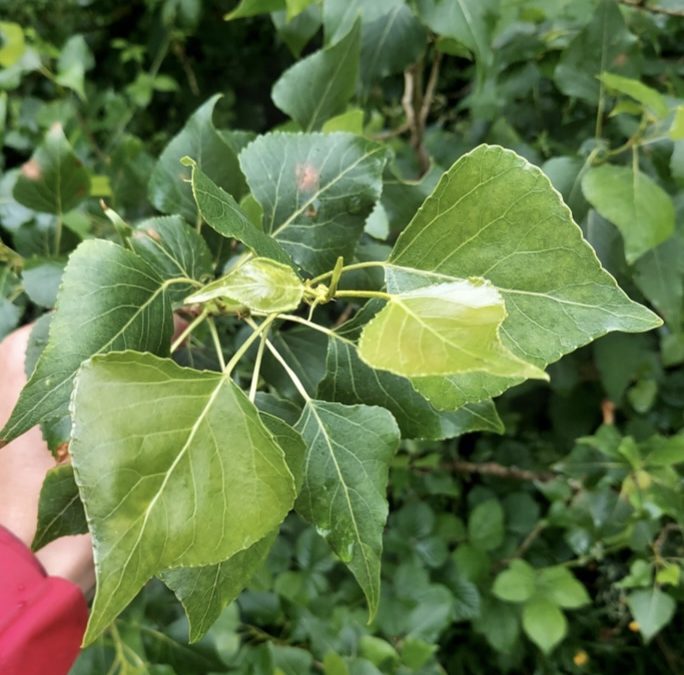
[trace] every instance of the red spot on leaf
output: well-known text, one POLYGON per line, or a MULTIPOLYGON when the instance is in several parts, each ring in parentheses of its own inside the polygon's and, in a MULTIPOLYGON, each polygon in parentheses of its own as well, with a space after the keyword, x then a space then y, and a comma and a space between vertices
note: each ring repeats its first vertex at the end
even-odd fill
POLYGON ((42 167, 35 159, 31 159, 23 164, 21 168, 21 172, 27 179, 31 180, 36 181, 40 179, 42 175, 42 167))
POLYGON ((54 455, 57 462, 59 464, 66 462, 70 458, 69 449, 69 444, 70 443, 66 442, 59 445, 56 449, 54 455))
POLYGON ((298 192, 311 192, 317 190, 319 186, 320 174, 319 170, 314 166, 308 163, 296 164, 295 171, 298 192))

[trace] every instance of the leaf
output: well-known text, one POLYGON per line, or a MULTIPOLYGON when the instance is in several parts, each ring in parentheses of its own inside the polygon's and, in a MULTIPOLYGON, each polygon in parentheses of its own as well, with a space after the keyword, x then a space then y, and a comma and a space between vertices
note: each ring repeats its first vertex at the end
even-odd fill
POLYGON ((634 171, 630 168, 608 165, 603 165, 589 170, 582 179, 582 186, 585 196, 600 215, 614 223, 621 233, 625 243, 625 255, 628 263, 633 263, 645 253, 670 237, 674 233, 675 217, 673 203, 668 194, 646 175, 639 171, 634 171))
POLYGON ((95 65, 95 61, 83 35, 72 35, 62 47, 57 63, 57 72, 54 80, 59 84, 76 92, 83 102, 86 98, 84 88, 84 73, 95 65))
POLYGON ((52 308, 55 304, 59 287, 66 262, 62 259, 55 259, 34 257, 26 260, 22 272, 22 280, 25 291, 33 303, 46 308, 52 308))
POLYGON ((415 288, 405 277, 410 275, 410 271, 391 267, 386 270, 388 290, 390 294, 387 304, 365 327, 359 342, 359 355, 370 366, 408 377, 455 374, 476 371, 482 371, 498 376, 548 379, 544 372, 514 355, 501 341, 500 328, 507 315, 503 299, 497 289, 483 279, 456 279, 445 276, 431 278, 433 283, 415 288))
MULTIPOLYGON (((390 257, 390 262, 396 265, 462 278, 474 276, 488 279, 503 297, 508 315, 501 328, 501 341, 513 354, 541 368, 609 331, 639 332, 657 327, 661 321, 647 309, 630 300, 603 269, 546 176, 515 153, 496 146, 481 146, 459 159, 444 176, 399 238, 390 257)), ((466 373, 458 376, 413 378, 415 387, 439 409, 454 409, 465 403, 491 398, 521 380, 479 373, 466 373)))
POLYGON ((174 593, 183 606, 189 620, 189 641, 196 642, 203 637, 219 616, 222 610, 239 595, 256 571, 264 562, 274 542, 276 535, 275 531, 225 561, 212 566, 180 568, 161 573, 160 578, 174 593))
POLYGON ((148 579, 172 567, 204 566, 221 562, 250 547, 278 526, 292 506, 296 489, 282 450, 260 419, 255 407, 228 375, 182 368, 170 360, 132 351, 95 357, 80 367, 71 407, 74 415, 71 449, 75 475, 93 539, 97 589, 85 640, 87 644, 96 638, 129 603, 148 579), (150 416, 149 402, 153 401, 155 414, 150 416))
POLYGON ((519 637, 519 618, 516 609, 510 605, 491 599, 487 599, 482 603, 480 616, 473 624, 474 629, 485 637, 488 643, 497 651, 501 653, 509 653, 514 647, 519 637))
POLYGON ((673 330, 678 330, 682 321, 682 302, 684 298, 684 239, 676 233, 669 239, 647 252, 635 262, 633 278, 638 287, 648 300, 653 304, 673 330))
MULTIPOLYGON (((176 277, 184 277, 197 280, 213 274, 213 261, 211 252, 201 235, 179 216, 168 216, 148 219, 138 224, 131 240, 131 245, 136 254, 146 261, 162 279, 170 279, 176 277)), ((180 301, 195 287, 190 284, 175 284, 167 290, 173 301, 180 301)))
POLYGON ((272 96, 275 105, 297 122, 304 130, 309 131, 320 128, 325 121, 342 112, 355 91, 360 53, 360 21, 357 20, 347 35, 335 44, 318 51, 297 62, 282 74, 273 87, 272 96))
POLYGON ((535 570, 527 563, 523 560, 518 559, 514 559, 507 569, 497 575, 492 588, 493 595, 502 600, 517 603, 524 602, 528 600, 533 596, 536 586, 535 570))
POLYGON ((198 108, 188 120, 182 130, 171 140, 162 153, 153 170, 148 187, 148 196, 150 201, 159 211, 169 214, 179 214, 193 224, 197 218, 197 207, 193 199, 192 189, 189 183, 190 173, 179 161, 186 156, 191 157, 202 172, 219 187, 238 199, 245 191, 245 183, 238 164, 237 155, 213 125, 213 111, 221 95, 215 95, 198 108))
POLYGON ((324 123, 322 127, 323 131, 328 133, 339 132, 347 132, 359 135, 363 135, 364 110, 358 108, 351 108, 343 113, 331 118, 324 123))
POLYGON ((631 612, 645 641, 648 642, 670 622, 676 609, 676 604, 673 598, 656 587, 648 589, 634 591, 628 596, 627 601, 631 612))
POLYGON ((74 377, 81 363, 95 354, 130 348, 160 354, 168 353, 172 329, 171 307, 163 283, 146 262, 131 252, 105 240, 90 240, 82 243, 71 256, 65 270, 55 315, 51 323, 48 343, 9 420, 0 434, 0 447, 39 423, 66 415, 74 377))
POLYGON ((329 340, 328 347, 326 376, 319 385, 318 397, 347 404, 357 404, 364 403, 383 407, 390 411, 398 423, 403 438, 446 439, 472 431, 482 430, 498 433, 503 433, 503 426, 492 401, 486 401, 466 406, 454 412, 440 412, 434 409, 427 400, 416 391, 409 380, 385 371, 379 371, 371 368, 361 361, 353 344, 341 338, 329 340))
POLYGON ((223 17, 226 21, 241 18, 245 18, 274 11, 286 9, 286 0, 240 0, 238 6, 223 17))
POLYGON ((555 566, 542 569, 538 571, 538 592, 546 599, 563 608, 572 609, 584 606, 591 601, 584 586, 575 578, 570 570, 562 566, 555 566))
POLYGON ((545 654, 549 654, 554 648, 565 636, 567 632, 567 622, 563 614, 556 605, 542 598, 536 598, 527 602, 523 607, 522 620, 523 628, 526 634, 545 654))
POLYGON ((304 286, 290 266, 265 258, 252 258, 240 263, 226 275, 210 283, 187 298, 184 304, 203 303, 212 303, 236 311, 242 308, 264 313, 285 312, 297 309, 303 298, 304 286))
POLYGON ((24 206, 37 211, 61 215, 74 208, 90 194, 90 180, 88 172, 74 153, 72 148, 65 136, 61 124, 55 123, 50 128, 43 140, 31 157, 22 167, 12 193, 15 200, 24 206))
POLYGON ((233 197, 218 186, 200 170, 195 161, 190 160, 192 191, 201 216, 210 227, 226 238, 235 238, 241 242, 257 255, 264 256, 285 264, 291 264, 291 259, 282 247, 272 238, 256 227, 239 206, 233 197))
POLYGON ((554 73, 554 82, 566 96, 581 98, 593 104, 598 102, 603 86, 597 77, 606 71, 628 75, 637 75, 638 50, 636 37, 629 32, 617 3, 613 0, 599 0, 595 11, 588 24, 579 32, 562 53, 554 73))
POLYGON ((675 141, 684 139, 684 105, 679 105, 675 110, 674 118, 669 131, 670 138, 675 141))
POLYGON ((418 60, 425 48, 426 32, 419 20, 404 0, 375 0, 371 3, 360 0, 327 0, 324 4, 325 43, 330 45, 338 41, 349 31, 356 20, 361 19, 361 56, 359 65, 365 95, 370 86, 376 80, 401 71, 418 60))
POLYGON ((300 266, 311 274, 318 274, 333 268, 339 255, 351 260, 366 219, 380 195, 382 187, 382 172, 388 155, 385 147, 350 134, 340 133, 288 134, 277 132, 258 137, 240 153, 240 163, 252 193, 264 209, 264 231, 276 239, 300 266))
POLYGON ((484 15, 488 4, 480 0, 454 0, 448 3, 441 0, 418 0, 417 5, 419 15, 428 26, 439 35, 454 39, 460 42, 476 55, 479 61, 486 65, 490 65, 493 60, 493 54, 490 44, 490 37, 484 15))
POLYGON ((503 543, 504 529, 504 515, 503 510, 499 501, 495 499, 490 499, 479 504, 471 511, 468 521, 468 533, 470 542, 477 547, 485 551, 490 551, 496 549, 503 543))
POLYGON ((635 79, 624 77, 607 72, 603 72, 599 77, 602 83, 610 90, 619 92, 628 96, 637 101, 654 113, 657 118, 661 119, 667 117, 669 113, 669 108, 665 99, 659 92, 652 88, 635 79))
POLYGON ((348 406, 339 403, 310 400, 306 404, 301 417, 295 427, 301 434, 307 446, 303 487, 296 503, 296 509, 304 518, 313 524, 355 576, 367 599, 371 619, 375 616, 380 598, 380 564, 382 548, 382 535, 388 511, 385 495, 388 478, 388 465, 399 443, 399 430, 390 413, 382 408, 364 405, 348 406))
POLYGON ((83 507, 74 478, 73 466, 69 464, 63 464, 50 469, 47 473, 41 489, 39 500, 37 530, 30 548, 35 551, 41 548, 50 542, 63 536, 68 536, 87 532, 87 525, 83 507))
POLYGON ((1 21, 0 26, 0 67, 5 68, 9 68, 19 61, 25 50, 25 44, 24 31, 18 23, 1 21))

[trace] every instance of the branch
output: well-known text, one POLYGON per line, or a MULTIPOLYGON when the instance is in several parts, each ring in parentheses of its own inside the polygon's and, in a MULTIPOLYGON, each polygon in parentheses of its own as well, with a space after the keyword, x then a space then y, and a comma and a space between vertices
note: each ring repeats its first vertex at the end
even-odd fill
POLYGON ((463 460, 454 460, 450 463, 442 466, 446 469, 460 473, 493 476, 501 478, 519 480, 531 482, 547 482, 556 478, 556 474, 549 472, 536 472, 519 468, 514 466, 506 466, 493 462, 476 463, 463 460))
POLYGON ((620 4, 623 4, 632 8, 652 13, 675 17, 684 17, 684 10, 669 9, 664 7, 647 5, 644 4, 644 0, 618 0, 620 4))

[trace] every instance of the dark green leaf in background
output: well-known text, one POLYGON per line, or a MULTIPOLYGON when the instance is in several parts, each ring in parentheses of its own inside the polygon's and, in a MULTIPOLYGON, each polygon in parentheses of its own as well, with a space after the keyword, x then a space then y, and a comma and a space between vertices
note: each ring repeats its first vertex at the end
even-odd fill
POLYGON ((74 153, 72 148, 65 136, 61 125, 55 123, 47 133, 42 143, 36 150, 29 161, 23 165, 13 190, 13 196, 21 204, 33 210, 61 215, 74 208, 90 194, 90 179, 88 171, 74 153))
POLYGON ((262 136, 248 145, 240 155, 240 163, 252 193, 264 210, 264 231, 272 235, 304 270, 314 275, 332 269, 339 255, 351 259, 366 218, 380 195, 382 173, 387 157, 387 151, 383 146, 349 134, 337 133, 286 134, 277 132, 262 136))

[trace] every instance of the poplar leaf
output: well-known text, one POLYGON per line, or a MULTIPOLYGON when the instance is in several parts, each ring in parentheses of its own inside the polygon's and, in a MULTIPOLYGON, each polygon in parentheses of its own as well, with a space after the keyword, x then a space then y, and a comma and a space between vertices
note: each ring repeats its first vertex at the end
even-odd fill
POLYGON ((13 190, 13 199, 32 210, 62 215, 75 207, 90 194, 90 179, 88 171, 82 165, 65 136, 61 125, 55 122, 29 160, 22 166, 13 190))
POLYGON ((387 159, 386 147, 348 133, 329 133, 289 134, 278 132, 258 137, 240 153, 240 163, 253 196, 263 208, 264 232, 271 235, 303 269, 313 275, 332 269, 339 255, 351 260, 367 217, 381 194, 383 169, 387 159))
MULTIPOLYGON (((569 210, 544 174, 515 153, 497 146, 483 145, 460 158, 445 174, 399 238, 390 257, 390 264, 460 278, 480 277, 488 280, 502 296, 508 314, 500 328, 501 342, 517 357, 540 368, 610 331, 640 332, 657 327, 662 322, 651 311, 630 300, 600 264, 594 252, 584 239, 569 210)), ((415 387, 440 409, 453 409, 465 403, 491 398, 518 383, 521 379, 480 372, 468 372, 457 375, 412 378, 415 387)))
POLYGON ((371 620, 376 613, 380 597, 380 569, 383 530, 387 517, 388 507, 385 495, 387 485, 389 463, 397 448, 400 436, 398 427, 390 413, 382 408, 364 405, 347 406, 339 403, 311 400, 306 404, 301 417, 295 426, 307 446, 303 484, 296 505, 297 511, 307 520, 313 524, 355 576, 367 599, 371 620))
POLYGON ((264 258, 254 258, 246 260, 223 277, 210 283, 186 299, 186 304, 199 303, 212 303, 236 312, 243 307, 255 311, 269 313, 290 311, 296 309, 302 301, 305 286, 289 266, 264 258))
POLYGON ((278 526, 294 503, 295 485, 281 448, 260 419, 258 411, 232 379, 220 373, 181 368, 173 361, 135 352, 123 352, 92 358, 80 368, 72 404, 74 414, 71 449, 74 471, 93 540, 97 590, 84 643, 91 643, 123 610, 149 578, 169 568, 210 565, 223 562, 256 543, 278 526), (154 414, 150 414, 150 401, 154 401, 154 414))

